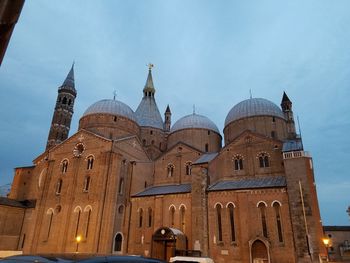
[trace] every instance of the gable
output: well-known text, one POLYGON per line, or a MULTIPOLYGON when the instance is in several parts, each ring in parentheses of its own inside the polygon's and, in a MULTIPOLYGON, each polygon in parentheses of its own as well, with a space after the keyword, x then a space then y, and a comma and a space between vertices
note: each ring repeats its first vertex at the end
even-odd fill
POLYGON ((142 146, 137 136, 127 136, 129 137, 122 138, 115 141, 114 142, 113 150, 120 153, 124 155, 128 155, 133 158, 137 160, 150 160, 150 159, 147 153, 142 146))

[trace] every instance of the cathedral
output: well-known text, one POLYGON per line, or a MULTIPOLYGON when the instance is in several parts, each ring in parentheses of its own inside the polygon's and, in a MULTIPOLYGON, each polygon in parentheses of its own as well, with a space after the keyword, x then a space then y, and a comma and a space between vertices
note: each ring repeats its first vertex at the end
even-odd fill
POLYGON ((102 99, 89 106, 80 118, 78 131, 69 137, 70 128, 77 91, 75 86, 73 65, 59 89, 45 151, 34 159, 33 166, 16 168, 10 193, 7 198, 0 198, 0 250, 22 251, 26 254, 130 254, 167 260, 176 255, 194 255, 210 257, 216 262, 253 263, 305 263, 318 262, 326 252, 322 241, 323 233, 319 210, 311 156, 303 147, 302 140, 296 131, 291 99, 284 92, 280 106, 264 98, 251 98, 234 105, 227 114, 222 136, 215 123, 205 116, 195 113, 183 117, 172 124, 171 109, 167 106, 163 118, 158 108, 155 95, 156 91, 152 77, 152 65, 150 65, 141 100, 135 112, 126 104, 116 99, 102 99))

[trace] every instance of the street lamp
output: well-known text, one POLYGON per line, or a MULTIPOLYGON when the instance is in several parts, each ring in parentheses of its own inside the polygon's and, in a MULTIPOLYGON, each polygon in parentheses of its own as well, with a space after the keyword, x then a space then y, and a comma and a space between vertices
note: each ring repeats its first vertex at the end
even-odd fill
POLYGON ((329 262, 329 255, 328 250, 330 239, 328 238, 323 238, 322 240, 326 248, 326 252, 327 262, 329 262))
POLYGON ((78 237, 77 235, 75 239, 77 244, 76 249, 76 254, 78 251, 79 244, 82 238, 79 234, 78 237))

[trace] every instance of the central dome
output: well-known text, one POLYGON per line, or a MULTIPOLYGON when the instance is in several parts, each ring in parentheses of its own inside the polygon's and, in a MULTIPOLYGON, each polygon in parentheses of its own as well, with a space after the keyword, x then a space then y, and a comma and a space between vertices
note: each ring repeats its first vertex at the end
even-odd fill
POLYGON ((105 99, 97 102, 93 104, 84 112, 83 117, 88 115, 95 114, 104 114, 119 115, 127 118, 137 123, 135 115, 133 111, 129 106, 122 102, 117 100, 105 99))
POLYGON ((269 116, 278 117, 284 119, 284 115, 281 109, 277 105, 270 101, 262 98, 252 98, 243 101, 235 105, 229 112, 225 120, 225 126, 232 122, 243 118, 255 116, 269 116))
POLYGON ((191 114, 186 116, 185 116, 180 119, 172 126, 171 131, 172 132, 178 131, 178 130, 195 128, 211 130, 219 134, 221 134, 220 133, 217 127, 214 122, 213 122, 208 118, 204 116, 196 114, 191 114))

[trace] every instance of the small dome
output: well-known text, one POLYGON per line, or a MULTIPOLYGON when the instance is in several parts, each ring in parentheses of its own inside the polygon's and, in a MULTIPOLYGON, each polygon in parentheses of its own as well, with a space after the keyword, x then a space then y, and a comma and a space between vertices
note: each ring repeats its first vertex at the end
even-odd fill
POLYGON ((229 112, 225 120, 225 126, 232 122, 242 118, 250 117, 255 116, 270 116, 279 117, 284 119, 284 115, 281 109, 277 105, 270 101, 262 98, 252 98, 243 101, 235 105, 229 112))
POLYGON ((127 105, 122 102, 121 102, 117 100, 105 99, 97 102, 93 104, 84 112, 83 117, 88 115, 95 114, 100 114, 98 113, 105 114, 118 115, 123 116, 137 123, 135 115, 132 109, 127 105))
POLYGON ((208 118, 204 116, 196 114, 191 114, 181 118, 172 126, 171 131, 172 132, 173 132, 184 129, 199 128, 204 129, 211 130, 219 134, 221 134, 220 133, 216 125, 208 118))

